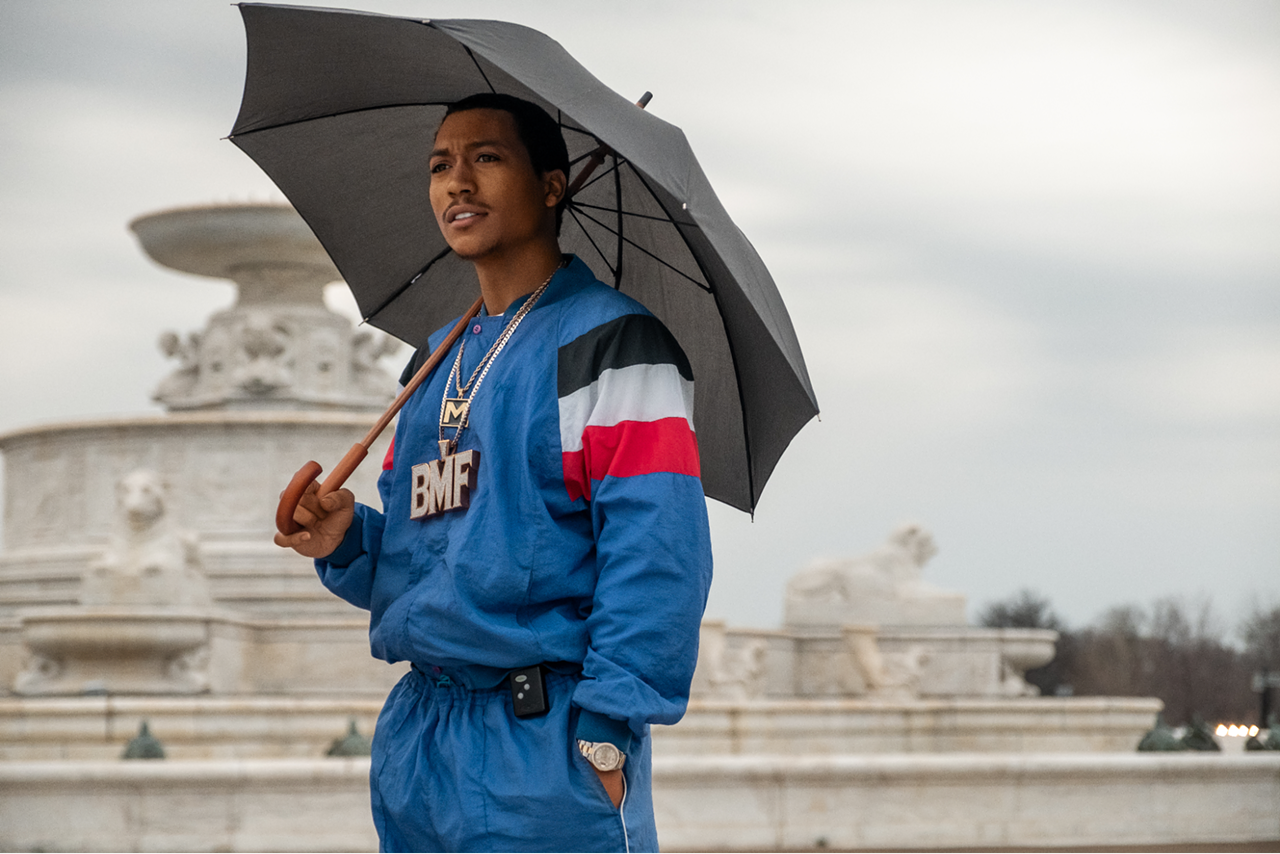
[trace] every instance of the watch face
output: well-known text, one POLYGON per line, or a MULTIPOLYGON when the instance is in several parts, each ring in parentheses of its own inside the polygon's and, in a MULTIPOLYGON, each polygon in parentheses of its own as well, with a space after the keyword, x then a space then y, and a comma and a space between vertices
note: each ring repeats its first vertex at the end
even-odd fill
POLYGON ((600 770, 605 771, 614 770, 619 766, 620 752, 616 746, 608 742, 598 744, 593 751, 591 759, 593 765, 600 770))

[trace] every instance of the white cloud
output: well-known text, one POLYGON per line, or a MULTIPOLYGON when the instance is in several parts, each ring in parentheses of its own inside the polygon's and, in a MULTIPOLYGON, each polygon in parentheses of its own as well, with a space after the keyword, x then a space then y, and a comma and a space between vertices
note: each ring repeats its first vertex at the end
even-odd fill
POLYGON ((843 293, 832 287, 793 300, 793 315, 820 391, 825 388, 837 409, 843 401, 857 401, 857 410, 872 409, 898 429, 908 424, 921 431, 953 433, 1007 426, 1022 415, 1033 400, 1034 383, 1043 366, 1035 331, 1026 323, 971 295, 924 284, 895 282, 849 283, 843 293))
POLYGON ((1120 375, 1115 392, 1123 398, 1119 403, 1137 409, 1144 415, 1158 421, 1176 420, 1203 423, 1280 425, 1280 329, 1272 325, 1251 329, 1213 327, 1182 330, 1178 337, 1166 336, 1120 375))

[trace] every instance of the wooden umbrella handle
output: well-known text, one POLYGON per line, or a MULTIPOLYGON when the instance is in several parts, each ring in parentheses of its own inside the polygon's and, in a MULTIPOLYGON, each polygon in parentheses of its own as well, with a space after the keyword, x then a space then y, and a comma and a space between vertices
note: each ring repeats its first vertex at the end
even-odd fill
POLYGON ((286 536, 298 533, 304 529, 293 517, 296 509, 307 488, 322 471, 321 465, 314 461, 308 461, 294 476, 280 496, 276 512, 276 526, 278 531, 286 536))
MULTIPOLYGON (((369 449, 403 406, 449 351, 471 321, 479 312, 483 304, 483 297, 479 297, 461 318, 445 338, 430 355, 413 377, 361 441, 353 445, 318 489, 318 498, 339 490, 367 455, 369 449)), ((300 532, 304 528, 293 518, 298 504, 310 485, 324 469, 316 462, 310 461, 297 471, 281 495, 276 512, 276 528, 286 536, 300 532)))

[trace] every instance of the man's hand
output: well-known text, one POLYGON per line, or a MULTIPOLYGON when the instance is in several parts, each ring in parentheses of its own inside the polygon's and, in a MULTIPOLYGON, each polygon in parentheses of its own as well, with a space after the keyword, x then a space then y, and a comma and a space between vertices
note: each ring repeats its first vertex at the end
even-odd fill
POLYGON ((311 558, 322 558, 334 552, 342 542, 354 515, 354 495, 350 490, 342 489, 327 495, 323 499, 317 498, 318 484, 313 481, 301 498, 294 514, 294 520, 305 529, 300 532, 287 536, 277 532, 274 537, 275 544, 282 547, 291 548, 303 556, 311 558))
POLYGON ((592 768, 599 777, 614 807, 620 807, 624 793, 623 771, 619 768, 611 771, 602 771, 592 768))

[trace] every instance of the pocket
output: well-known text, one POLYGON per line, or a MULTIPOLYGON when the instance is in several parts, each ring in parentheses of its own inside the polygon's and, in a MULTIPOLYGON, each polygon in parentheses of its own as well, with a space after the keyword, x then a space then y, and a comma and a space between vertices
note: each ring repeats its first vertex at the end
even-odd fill
POLYGON ((594 768, 577 748, 576 739, 571 739, 573 756, 572 763, 576 766, 577 776, 587 792, 602 805, 612 811, 616 810, 602 781, 594 768))
POLYGON ((486 819, 492 850, 528 850, 535 839, 540 849, 555 851, 606 851, 624 849, 622 824, 595 772, 579 752, 574 738, 577 717, 570 702, 572 683, 560 675, 547 678, 552 707, 546 716, 524 719, 511 717, 509 702, 487 704, 484 734, 485 765, 480 772, 487 798, 486 819))
POLYGON ((406 793, 412 782, 406 775, 404 760, 407 754, 402 734, 419 714, 418 707, 421 689, 419 674, 411 671, 403 676, 390 693, 378 718, 372 743, 370 774, 370 795, 373 821, 383 847, 392 851, 405 843, 394 842, 403 828, 406 793))
POLYGON ((604 782, 594 767, 578 748, 576 738, 571 737, 572 762, 578 771, 578 776, 588 792, 601 805, 611 813, 616 815, 620 813, 625 804, 628 787, 625 771, 621 774, 623 793, 618 806, 614 805, 604 782))
POLYGON ((413 714, 418 699, 417 694, 420 686, 411 684, 422 677, 411 671, 401 677, 388 696, 376 722, 371 751, 372 756, 371 775, 375 780, 381 776, 382 770, 391 754, 390 745, 397 743, 397 738, 413 714))

